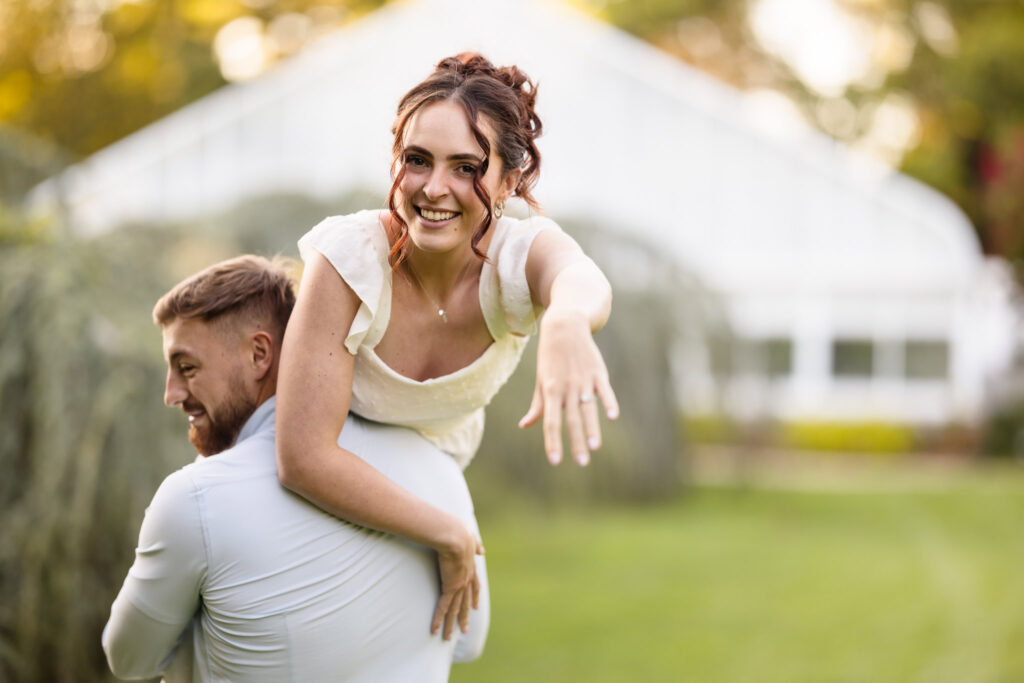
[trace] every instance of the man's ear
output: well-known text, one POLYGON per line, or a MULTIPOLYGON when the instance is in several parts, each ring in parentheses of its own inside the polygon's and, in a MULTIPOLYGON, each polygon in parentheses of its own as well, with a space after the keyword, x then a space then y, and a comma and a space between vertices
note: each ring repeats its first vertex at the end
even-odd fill
POLYGON ((273 366, 276 353, 276 348, 272 337, 265 331, 260 330, 253 333, 250 338, 250 343, 251 361, 253 369, 257 372, 257 381, 263 380, 273 366))

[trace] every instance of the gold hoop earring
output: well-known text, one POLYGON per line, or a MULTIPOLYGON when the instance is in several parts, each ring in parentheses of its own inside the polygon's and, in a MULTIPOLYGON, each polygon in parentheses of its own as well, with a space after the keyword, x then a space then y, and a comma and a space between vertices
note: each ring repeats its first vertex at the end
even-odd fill
POLYGON ((500 219, 503 214, 503 210, 504 202, 500 202, 495 205, 494 209, 494 213, 495 217, 500 219))

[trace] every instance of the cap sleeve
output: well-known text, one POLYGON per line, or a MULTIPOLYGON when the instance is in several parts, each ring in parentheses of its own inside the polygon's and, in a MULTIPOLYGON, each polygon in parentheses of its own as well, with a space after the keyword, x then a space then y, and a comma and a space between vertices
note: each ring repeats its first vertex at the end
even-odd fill
POLYGON ((535 237, 543 230, 561 230, 557 223, 547 217, 537 216, 522 220, 503 217, 488 252, 492 263, 485 266, 482 299, 486 321, 493 337, 497 339, 509 333, 527 337, 536 332, 537 320, 526 275, 526 266, 529 250, 535 237))
POLYGON ((360 300, 360 305, 345 341, 345 347, 353 356, 364 342, 373 347, 379 339, 374 339, 373 331, 381 326, 373 324, 383 319, 385 328, 390 311, 390 282, 387 261, 387 239, 379 224, 377 211, 362 211, 353 215, 328 217, 299 239, 298 248, 303 261, 307 263, 319 252, 327 259, 360 300))

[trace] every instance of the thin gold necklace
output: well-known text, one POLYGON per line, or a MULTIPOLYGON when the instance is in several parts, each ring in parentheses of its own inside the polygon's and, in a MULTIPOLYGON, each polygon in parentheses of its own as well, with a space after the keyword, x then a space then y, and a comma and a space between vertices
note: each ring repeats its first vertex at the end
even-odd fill
POLYGON ((406 269, 413 278, 420 291, 436 309, 438 315, 445 324, 447 324, 448 320, 446 312, 443 307, 436 302, 427 292, 410 264, 406 260, 406 269))

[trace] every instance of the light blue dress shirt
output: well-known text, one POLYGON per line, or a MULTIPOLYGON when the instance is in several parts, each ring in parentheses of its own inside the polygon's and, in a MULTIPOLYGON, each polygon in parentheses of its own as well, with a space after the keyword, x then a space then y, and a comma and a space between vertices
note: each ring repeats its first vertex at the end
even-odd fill
MULTIPOLYGON (((274 444, 274 398, 261 405, 245 424, 234 447, 214 456, 203 458, 168 476, 155 494, 143 521, 135 560, 115 601, 102 640, 112 672, 123 678, 142 678, 165 674, 169 680, 282 682, 289 681, 445 681, 452 661, 476 658, 482 650, 489 619, 485 568, 480 557, 479 569, 484 583, 480 609, 472 613, 470 635, 447 642, 428 630, 440 591, 435 552, 397 537, 350 524, 327 514, 279 485, 274 444)), ((350 415, 339 441, 407 489, 459 516, 478 534, 468 490, 456 461, 410 429, 371 423, 350 415)))

